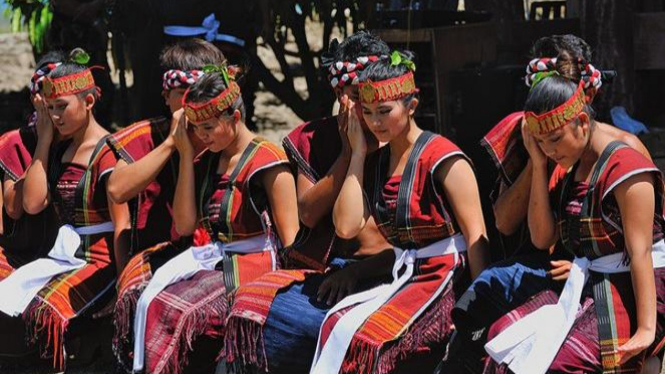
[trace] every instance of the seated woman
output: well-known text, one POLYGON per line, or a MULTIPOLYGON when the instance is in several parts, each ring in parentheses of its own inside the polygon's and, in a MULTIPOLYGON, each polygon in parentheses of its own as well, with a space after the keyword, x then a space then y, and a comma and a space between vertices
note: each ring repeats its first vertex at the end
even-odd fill
POLYGON ((352 153, 348 171, 333 211, 337 234, 344 238, 356 236, 372 216, 387 240, 393 245, 396 258, 392 271, 393 282, 343 299, 329 311, 321 328, 312 373, 359 373, 426 372, 433 369, 453 331, 450 311, 459 292, 464 290, 470 278, 480 273, 487 263, 487 240, 476 181, 470 164, 462 152, 447 139, 420 129, 413 118, 418 102, 413 72, 415 68, 409 53, 393 52, 389 59, 382 59, 370 65, 361 74, 359 92, 364 120, 377 139, 387 145, 368 156, 363 132, 353 103, 349 109, 348 135, 352 153))
POLYGON ((639 373, 658 373, 661 365, 655 357, 662 347, 665 335, 665 316, 662 312, 665 300, 665 246, 663 241, 664 209, 662 175, 649 159, 618 140, 616 134, 596 125, 585 95, 583 81, 577 82, 555 75, 544 78, 532 88, 525 105, 525 125, 522 131, 525 146, 529 153, 532 177, 528 213, 528 221, 532 242, 536 248, 547 250, 558 241, 575 257, 561 296, 546 287, 534 297, 493 324, 489 334, 490 341, 485 347, 491 357, 485 372, 546 373, 613 372, 639 373), (557 165, 548 184, 547 158, 555 161, 557 165))
MULTIPOLYGON (((173 217, 173 203, 177 178, 179 156, 176 151, 172 131, 177 125, 178 118, 157 117, 135 123, 111 135, 107 141, 118 159, 117 164, 108 181, 109 196, 116 202, 127 202, 133 199, 137 202, 134 217, 134 240, 135 251, 117 283, 118 296, 114 311, 114 327, 113 350, 119 366, 130 373, 132 368, 133 337, 132 329, 137 300, 157 269, 192 244, 192 237, 180 237, 176 232, 173 217)), ((182 97, 188 87, 204 75, 203 68, 207 65, 217 65, 225 62, 225 56, 213 45, 200 39, 187 39, 166 47, 160 56, 160 64, 164 71, 162 82, 163 97, 171 115, 182 107, 182 97)), ((188 134, 197 155, 206 147, 189 127, 188 134)), ((201 339, 198 343, 205 344, 205 339, 201 339)), ((206 244, 195 241, 195 245, 206 244)), ((179 333, 186 334, 186 330, 179 333)))
MULTIPOLYGON (((239 289, 235 296, 227 324, 225 340, 225 361, 240 372, 258 369, 274 373, 305 373, 311 365, 320 327, 327 312, 335 303, 350 294, 364 290, 386 280, 394 259, 393 251, 372 220, 356 237, 346 240, 336 236, 332 218, 332 209, 346 174, 351 154, 346 131, 348 116, 348 101, 358 101, 358 76, 369 63, 390 53, 389 47, 377 37, 365 31, 359 31, 347 37, 340 43, 333 39, 323 65, 341 108, 338 115, 309 122, 298 126, 282 142, 295 174, 299 213, 302 224, 301 240, 282 257, 283 269, 269 273, 239 289)), ((363 123, 369 150, 375 150, 379 144, 363 123)))
MULTIPOLYGON (((43 56, 38 63, 29 85, 32 104, 35 110, 27 125, 4 133, 0 138, 0 177, 2 188, 0 222, 0 280, 4 279, 21 266, 39 258, 45 257, 52 247, 58 230, 57 219, 51 206, 36 215, 23 214, 22 195, 24 175, 31 161, 37 142, 36 121, 50 121, 42 95, 42 84, 48 73, 60 64, 67 58, 62 51, 51 51, 43 56)), ((30 352, 30 348, 25 343, 25 327, 20 317, 10 317, 0 314, 0 330, 6 338, 0 341, 0 357, 22 358, 30 352)))
POLYGON ((72 337, 74 322, 81 323, 111 299, 116 278, 126 262, 128 252, 129 214, 127 205, 110 203, 106 193, 106 181, 115 164, 115 159, 110 149, 105 146, 105 137, 109 134, 95 120, 93 109, 100 95, 90 70, 83 65, 89 57, 80 49, 72 52, 71 59, 52 70, 44 81, 43 91, 51 121, 37 121, 37 144, 32 161, 25 174, 22 203, 26 214, 37 214, 53 204, 61 225, 55 243, 47 258, 37 260, 21 267, 0 283, 0 310, 9 315, 22 315, 28 326, 32 326, 31 339, 41 346, 43 355, 52 356, 55 368, 65 368, 65 349, 72 337), (56 128, 60 141, 54 142, 56 128))
POLYGON ((213 365, 221 347, 229 301, 227 297, 240 285, 276 269, 277 251, 293 243, 299 229, 295 187, 285 154, 275 145, 257 137, 245 127, 243 103, 239 87, 225 67, 219 67, 201 78, 188 89, 183 98, 184 108, 173 113, 178 120, 173 137, 179 156, 179 171, 174 200, 174 216, 176 231, 183 236, 192 235, 200 221, 214 243, 208 245, 189 248, 160 267, 155 273, 139 299, 134 324, 134 370, 148 373, 179 372, 190 362, 199 366, 213 365), (187 133, 187 126, 192 126, 195 133, 208 149, 197 157, 187 133), (191 343, 204 334, 210 338, 217 337, 209 348, 190 353, 191 343), (197 354, 196 360, 189 360, 191 354, 197 354))
POLYGON ((31 161, 37 142, 37 134, 35 124, 39 121, 45 121, 50 125, 50 118, 44 102, 42 88, 44 80, 48 74, 66 59, 65 53, 60 51, 53 51, 44 55, 37 64, 37 68, 30 81, 30 88, 31 100, 35 110, 27 125, 4 133, 0 138, 0 179, 2 183, 2 216, 0 228, 0 281, 6 277, 18 267, 38 258, 45 256, 52 247, 57 231, 53 209, 50 207, 36 215, 24 214, 22 202, 22 193, 25 173, 31 161))
MULTIPOLYGON (((528 154, 522 140, 521 129, 525 112, 519 111, 509 115, 497 124, 481 141, 495 163, 499 175, 492 196, 496 226, 502 236, 503 252, 509 255, 507 259, 493 264, 477 278, 456 304, 452 312, 452 316, 457 332, 449 348, 447 359, 441 366, 441 372, 466 368, 473 372, 481 371, 486 353, 484 349, 489 327, 498 319, 536 294, 545 286, 560 292, 567 277, 571 264, 572 255, 558 247, 550 249, 551 253, 536 249, 531 242, 526 221, 532 170, 528 154)), ((525 79, 528 86, 550 74, 558 74, 577 81, 585 80, 584 94, 592 101, 599 89, 611 82, 603 81, 601 71, 593 66, 591 48, 584 40, 574 35, 567 34, 540 38, 533 45, 525 79)), ((647 150, 637 137, 608 124, 596 122, 596 126, 617 136, 629 146, 649 157, 647 150)), ((555 162, 549 162, 548 171, 552 172, 555 162)))

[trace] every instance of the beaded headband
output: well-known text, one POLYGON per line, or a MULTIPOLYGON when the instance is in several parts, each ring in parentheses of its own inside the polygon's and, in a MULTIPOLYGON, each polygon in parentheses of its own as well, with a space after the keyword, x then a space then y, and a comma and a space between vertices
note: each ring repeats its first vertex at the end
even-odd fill
MULTIPOLYGON (((541 58, 536 58, 530 61, 526 69, 525 82, 527 86, 532 87, 549 74, 556 72, 556 68, 557 58, 550 58, 545 57, 541 58)), ((602 72, 594 67, 593 65, 579 58, 578 63, 580 67, 582 80, 584 83, 584 88, 587 92, 587 96, 595 94, 602 85, 602 72)))
POLYGON ((359 73, 363 70, 372 62, 379 60, 381 57, 373 55, 365 56, 358 57, 352 61, 338 61, 330 64, 328 69, 329 73, 329 82, 333 88, 341 88, 348 85, 357 85, 359 82, 359 73))
POLYGON ((52 63, 46 64, 36 70, 33 75, 30 81, 29 87, 30 93, 34 95, 38 93, 42 90, 43 86, 43 82, 50 72, 57 68, 57 67, 61 65, 61 62, 52 63))
POLYGON ((401 76, 375 82, 369 81, 360 83, 359 90, 361 102, 367 104, 396 100, 418 92, 415 83, 413 72, 410 71, 401 76))
POLYGON ((193 84, 201 77, 205 74, 202 70, 195 70, 187 71, 175 69, 172 69, 165 72, 163 76, 163 89, 166 91, 173 89, 182 88, 187 88, 193 84))
POLYGON ((43 86, 42 90, 45 97, 49 99, 54 99, 60 97, 77 94, 96 87, 96 85, 90 69, 85 69, 83 71, 73 74, 57 78, 46 77, 43 82, 43 86))
POLYGON ((188 103, 186 99, 187 99, 189 92, 189 88, 183 97, 183 105, 187 119, 192 122, 202 122, 218 116, 231 107, 241 94, 239 85, 233 80, 228 80, 228 87, 224 90, 216 97, 204 103, 188 103))
POLYGON ((543 135, 561 128, 575 118, 578 114, 582 112, 586 104, 584 89, 585 85, 581 80, 575 92, 566 102, 554 109, 545 113, 538 115, 531 111, 525 113, 525 119, 527 123, 528 129, 533 135, 543 135))

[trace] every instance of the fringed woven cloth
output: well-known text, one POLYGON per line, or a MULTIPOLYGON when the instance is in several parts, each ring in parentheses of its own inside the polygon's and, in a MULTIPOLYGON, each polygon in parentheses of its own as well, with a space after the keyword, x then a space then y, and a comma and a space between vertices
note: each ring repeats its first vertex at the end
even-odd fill
POLYGON ((133 333, 133 318, 135 314, 137 302, 140 296, 152 277, 152 275, 156 269, 151 259, 153 255, 158 253, 163 254, 163 257, 170 258, 174 256, 178 253, 178 249, 170 242, 166 242, 145 250, 134 256, 128 263, 122 273, 118 281, 117 288, 118 295, 114 313, 114 324, 115 328, 113 340, 113 350, 119 363, 126 371, 130 372, 132 367, 133 333))
MULTIPOLYGON (((276 269, 274 250, 255 253, 239 254, 228 254, 217 265, 217 271, 201 271, 191 278, 169 286, 152 301, 148 309, 145 343, 145 373, 159 374, 164 373, 179 374, 186 364, 206 365, 214 361, 222 347, 229 304, 228 295, 241 285, 251 282, 266 273, 276 269), (197 352, 203 359, 196 363, 187 361, 193 345, 199 337, 213 341, 209 352, 197 352)), ((254 188, 252 177, 260 171, 279 165, 284 165, 288 162, 283 152, 274 145, 257 137, 243 152, 232 174, 221 176, 216 174, 220 153, 203 152, 195 162, 195 174, 197 190, 197 203, 202 216, 201 223, 210 238, 227 244, 259 235, 272 235, 265 191, 254 188)))
POLYGON ((481 143, 489 153, 496 166, 499 171, 499 176, 504 184, 508 186, 513 184, 526 165, 529 158, 528 153, 524 146, 521 133, 521 126, 524 112, 515 112, 504 118, 481 139, 481 143))
MULTIPOLYGON (((112 291, 115 283, 116 271, 112 263, 113 233, 81 236, 82 244, 75 256, 85 260, 88 264, 77 270, 59 275, 51 280, 37 295, 22 316, 29 327, 30 339, 40 345, 43 356, 52 356, 54 368, 61 369, 65 367, 64 337, 71 320, 99 306, 96 302, 112 291)), ((93 153, 88 166, 61 163, 61 158, 68 145, 68 141, 56 147, 50 156, 49 174, 48 178, 51 188, 54 203, 62 221, 75 227, 84 227, 111 221, 107 203, 106 188, 106 178, 115 165, 115 158, 102 139, 93 153)))
MULTIPOLYGON (((218 341, 221 347, 228 305, 223 271, 200 271, 190 279, 173 284, 160 293, 149 307, 146 330, 145 359, 145 372, 156 374, 173 374, 180 373, 183 368, 189 364, 198 365, 205 365, 209 362, 189 362, 188 357, 194 343, 197 339, 206 338, 218 341)), ((207 356, 215 358, 218 350, 212 350, 207 356)))

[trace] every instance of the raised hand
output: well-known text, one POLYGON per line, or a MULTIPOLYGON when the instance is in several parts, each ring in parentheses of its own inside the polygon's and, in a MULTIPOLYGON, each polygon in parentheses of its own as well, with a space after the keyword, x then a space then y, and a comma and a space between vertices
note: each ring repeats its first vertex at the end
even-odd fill
POLYGON ((35 124, 37 132, 38 140, 49 144, 53 141, 54 135, 54 126, 49 112, 46 106, 46 102, 43 100, 39 94, 33 95, 33 104, 36 110, 37 114, 37 120, 35 124))
POLYGON ((529 132, 526 125, 526 122, 523 118, 522 122, 521 127, 522 136, 525 147, 527 150, 534 165, 542 166, 547 164, 547 156, 544 154, 533 135, 529 132))
POLYGON ((367 153, 367 145, 363 129, 360 122, 355 106, 356 105, 353 101, 349 101, 347 119, 348 117, 347 124, 348 126, 347 133, 350 145, 352 152, 364 155, 367 153))
POLYGON ((348 128, 348 122, 349 106, 350 100, 348 95, 344 94, 340 100, 340 106, 337 118, 338 125, 338 129, 342 143, 342 147, 343 151, 351 151, 349 141, 347 134, 348 128))
POLYGON ((182 158, 183 157, 194 157, 194 149, 187 132, 187 119, 184 113, 184 109, 179 109, 178 111, 174 112, 172 122, 171 132, 170 136, 172 137, 175 146, 182 158))

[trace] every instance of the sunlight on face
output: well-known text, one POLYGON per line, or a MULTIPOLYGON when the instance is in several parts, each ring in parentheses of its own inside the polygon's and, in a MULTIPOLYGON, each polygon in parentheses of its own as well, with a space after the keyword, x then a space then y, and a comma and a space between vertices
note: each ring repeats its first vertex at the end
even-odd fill
POLYGON ((64 137, 71 136, 87 124, 88 119, 88 115, 86 107, 86 99, 82 98, 77 95, 66 95, 68 96, 59 97, 55 99, 47 99, 46 101, 49 114, 56 130, 64 137))
POLYGON ((233 116, 222 115, 203 122, 194 123, 190 121, 190 127, 206 148, 213 152, 219 152, 227 148, 237 136, 237 131, 233 116))
POLYGON ((398 135, 406 130, 410 119, 409 110, 402 101, 398 100, 367 104, 362 104, 362 115, 369 129, 375 136, 380 143, 388 143, 398 135))
POLYGON ((556 130, 546 134, 534 136, 538 145, 546 156, 551 159, 564 168, 568 168, 574 165, 581 157, 588 141, 586 135, 588 128, 588 124, 579 123, 576 118, 564 126, 556 130))

